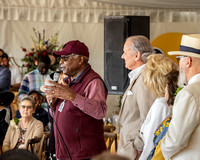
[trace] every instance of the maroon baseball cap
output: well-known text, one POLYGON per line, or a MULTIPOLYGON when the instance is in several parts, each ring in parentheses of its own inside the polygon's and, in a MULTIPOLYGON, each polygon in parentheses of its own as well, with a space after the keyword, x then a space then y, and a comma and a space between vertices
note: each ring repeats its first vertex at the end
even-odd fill
POLYGON ((61 51, 54 51, 53 53, 57 55, 57 56, 64 55, 76 54, 85 56, 89 57, 89 52, 88 48, 84 43, 79 41, 80 40, 72 40, 74 41, 70 41, 66 43, 61 51))

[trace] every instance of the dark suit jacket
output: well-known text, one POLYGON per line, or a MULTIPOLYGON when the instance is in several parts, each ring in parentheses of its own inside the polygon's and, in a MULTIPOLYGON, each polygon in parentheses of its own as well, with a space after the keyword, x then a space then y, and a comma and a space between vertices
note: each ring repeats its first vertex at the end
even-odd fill
POLYGON ((8 112, 4 109, 3 108, 0 112, 0 146, 2 146, 3 142, 4 139, 7 131, 7 129, 9 125, 5 120, 6 112, 8 112))
POLYGON ((2 91, 9 90, 10 89, 11 79, 11 74, 10 70, 0 65, 0 87, 2 91))

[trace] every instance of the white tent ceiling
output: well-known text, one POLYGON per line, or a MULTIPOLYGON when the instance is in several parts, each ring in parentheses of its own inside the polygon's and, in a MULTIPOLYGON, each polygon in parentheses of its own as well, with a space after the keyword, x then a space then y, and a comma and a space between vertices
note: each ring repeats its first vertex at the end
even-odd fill
POLYGON ((102 23, 105 16, 113 15, 112 16, 126 15, 151 16, 151 22, 200 22, 200 0, 190 0, 190 2, 187 0, 33 0, 29 1, 23 0, 18 0, 14 1, 10 0, 0 0, 0 20, 28 21, 47 22, 70 22, 93 23, 102 23))
POLYGON ((95 1, 111 3, 125 5, 135 6, 139 7, 143 7, 160 8, 165 8, 188 9, 200 9, 200 0, 93 0, 95 1))

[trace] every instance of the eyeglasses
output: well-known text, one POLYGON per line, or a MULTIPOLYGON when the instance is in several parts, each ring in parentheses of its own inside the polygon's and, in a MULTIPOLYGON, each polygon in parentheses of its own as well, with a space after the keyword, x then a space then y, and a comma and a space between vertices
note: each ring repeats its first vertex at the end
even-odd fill
POLYGON ((60 60, 65 61, 67 61, 69 58, 74 56, 78 54, 69 54, 71 55, 62 56, 61 55, 60 60))
POLYGON ((21 107, 22 109, 26 109, 27 107, 28 110, 34 107, 30 106, 21 105, 21 107))
POLYGON ((176 56, 177 61, 179 64, 180 59, 188 56, 176 56))

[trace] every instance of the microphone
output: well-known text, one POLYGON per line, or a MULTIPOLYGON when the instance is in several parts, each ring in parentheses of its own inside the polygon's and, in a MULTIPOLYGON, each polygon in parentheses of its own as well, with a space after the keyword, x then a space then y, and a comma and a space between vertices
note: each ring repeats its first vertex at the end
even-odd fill
POLYGON ((50 74, 50 77, 52 81, 57 82, 58 82, 60 75, 62 71, 56 71, 58 72, 54 72, 50 74))
MULTIPOLYGON (((51 80, 57 83, 59 79, 60 75, 62 71, 59 71, 51 73, 49 77, 51 78, 51 80)), ((52 101, 51 99, 49 106, 52 106, 52 101)))

